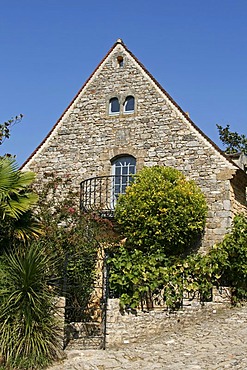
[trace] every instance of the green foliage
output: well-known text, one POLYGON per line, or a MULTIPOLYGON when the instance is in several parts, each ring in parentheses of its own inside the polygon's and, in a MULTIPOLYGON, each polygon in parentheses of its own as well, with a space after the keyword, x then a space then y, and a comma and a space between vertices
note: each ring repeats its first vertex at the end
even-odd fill
POLYGON ((29 187, 33 181, 35 175, 31 172, 22 172, 18 170, 16 162, 13 158, 4 157, 0 157, 0 226, 1 230, 0 237, 0 255, 5 250, 11 250, 19 241, 26 242, 28 239, 35 238, 40 234, 40 227, 39 223, 31 210, 38 200, 38 197, 29 187))
POLYGON ((204 229, 207 208, 205 199, 203 194, 193 181, 187 181, 184 175, 176 169, 165 167, 154 166, 149 168, 147 167, 142 170, 136 175, 132 184, 126 189, 126 195, 120 196, 115 213, 116 219, 121 227, 129 245, 133 248, 147 252, 155 251, 159 250, 166 255, 170 255, 179 254, 189 248, 194 247, 204 229))
POLYGON ((232 304, 247 297, 247 217, 244 215, 239 215, 234 218, 232 229, 225 237, 222 242, 215 245, 212 248, 206 255, 196 254, 190 254, 187 256, 166 256, 159 250, 149 253, 145 253, 141 250, 128 248, 126 244, 121 246, 114 252, 109 260, 110 266, 110 280, 112 295, 120 297, 120 304, 122 308, 132 308, 141 307, 145 304, 147 309, 152 308, 152 302, 157 302, 157 298, 161 299, 166 302, 167 307, 174 309, 178 308, 181 304, 183 293, 187 292, 191 298, 198 293, 202 302, 206 301, 211 299, 211 291, 214 286, 228 286, 232 288, 232 304))
POLYGON ((79 209, 78 204, 79 195, 69 191, 71 183, 70 177, 62 179, 52 174, 47 180, 47 184, 42 190, 39 195, 39 200, 37 212, 42 224, 43 234, 40 240, 48 254, 56 254, 58 263, 56 271, 54 271, 61 294, 66 295, 67 315, 66 319, 69 321, 80 321, 83 310, 85 311, 95 286, 97 254, 99 250, 99 242, 103 242, 109 233, 111 226, 109 222, 103 220, 99 220, 91 215, 82 214, 79 209), (62 199, 59 195, 61 188, 66 188, 67 192, 66 197, 62 199), (73 310, 68 308, 73 305, 73 310))
POLYGON ((13 118, 1 124, 0 125, 0 145, 4 143, 3 142, 4 140, 9 138, 10 136, 10 128, 17 123, 18 123, 22 120, 23 116, 21 113, 20 115, 13 118))
POLYGON ((29 249, 16 251, 1 257, 0 263, 1 267, 0 272, 0 354, 4 359, 6 368, 37 369, 39 369, 57 357, 57 344, 59 337, 57 331, 57 325, 53 311, 54 295, 49 285, 50 275, 53 268, 53 262, 51 258, 44 253, 40 245, 31 245, 29 249))
POLYGON ((218 285, 225 285, 233 288, 233 293, 236 299, 241 298, 247 298, 247 219, 246 215, 239 215, 234 218, 232 230, 229 234, 227 234, 222 242, 214 246, 208 255, 210 263, 214 270, 214 278, 218 285))
POLYGON ((0 215, 3 219, 7 215, 18 220, 22 214, 30 210, 37 201, 38 197, 28 188, 33 181, 35 176, 33 172, 22 172, 19 170, 15 161, 13 158, 4 157, 0 159, 0 215))
POLYGON ((224 129, 221 125, 216 125, 218 130, 220 139, 224 146, 226 147, 225 152, 229 154, 231 154, 241 152, 247 154, 247 139, 246 135, 241 135, 236 132, 234 132, 230 131, 230 125, 227 125, 224 129))
POLYGON ((176 264, 177 259, 167 258, 162 254, 158 252, 147 255, 142 251, 136 249, 130 250, 122 246, 109 258, 110 270, 110 278, 111 294, 120 297, 120 305, 122 309, 126 308, 130 308, 134 309, 140 305, 148 309, 152 308, 154 300, 162 298, 169 307, 175 308, 181 303, 182 293, 181 285, 183 281, 182 275, 176 264))
POLYGON ((0 236, 0 255, 5 251, 9 251, 13 249, 21 244, 26 244, 30 241, 36 239, 40 236, 42 232, 40 223, 34 215, 31 210, 26 212, 18 219, 14 219, 8 216, 3 219, 0 218, 0 227, 1 231, 0 236))
POLYGON ((147 299, 147 295, 151 290, 153 291, 158 288, 161 283, 163 283, 166 272, 166 267, 161 267, 161 265, 167 265, 164 255, 158 254, 152 254, 147 256, 143 251, 135 249, 131 250, 121 246, 109 260, 111 268, 110 277, 111 291, 117 295, 121 296, 121 306, 134 308, 138 306, 140 302, 147 299))
POLYGON ((181 173, 175 169, 155 166, 150 168, 145 168, 136 175, 133 183, 127 188, 126 195, 120 196, 116 209, 116 218, 121 227, 124 234, 127 238, 125 244, 118 248, 109 260, 111 269, 110 278, 111 289, 115 295, 120 296, 120 303, 122 307, 134 308, 144 302, 149 309, 156 297, 162 297, 168 306, 174 308, 180 306, 183 292, 184 278, 183 253, 189 251, 194 248, 204 228, 207 207, 204 196, 193 181, 187 181, 181 173))
POLYGON ((231 232, 225 236, 222 242, 215 245, 212 248, 206 255, 194 255, 187 257, 183 264, 184 272, 184 288, 189 291, 199 291, 203 297, 208 297, 210 290, 213 286, 228 286, 232 288, 233 302, 238 300, 247 298, 247 217, 243 214, 235 217, 233 223, 231 232))

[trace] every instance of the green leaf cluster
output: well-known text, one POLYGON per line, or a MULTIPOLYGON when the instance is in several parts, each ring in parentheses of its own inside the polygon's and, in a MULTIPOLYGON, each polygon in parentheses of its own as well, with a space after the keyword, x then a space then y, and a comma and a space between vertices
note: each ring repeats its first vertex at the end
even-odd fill
POLYGON ((147 309, 152 309, 154 301, 162 299, 170 307, 177 307, 181 301, 181 297, 182 291, 181 287, 182 279, 181 271, 175 268, 177 259, 166 258, 159 250, 155 253, 146 254, 142 251, 137 249, 131 250, 122 246, 109 258, 110 270, 110 280, 111 294, 116 297, 120 297, 120 305, 122 309, 128 308, 133 309, 140 306, 147 309))
POLYGON ((181 303, 183 293, 184 277, 183 255, 187 254, 198 247, 205 224, 207 205, 203 194, 193 181, 188 181, 183 174, 174 168, 156 166, 149 168, 145 168, 136 175, 133 182, 126 190, 126 194, 119 197, 115 213, 116 218, 127 241, 121 247, 114 251, 114 255, 110 259, 111 272, 110 277, 111 288, 114 295, 119 296, 122 307, 135 308, 144 302, 149 309, 156 298, 161 296, 169 307, 178 307, 181 303))
POLYGON ((5 250, 13 249, 14 245, 19 243, 20 239, 24 242, 31 238, 35 238, 39 236, 41 231, 39 222, 32 211, 32 209, 37 202, 38 196, 30 188, 35 176, 33 172, 20 172, 14 159, 7 157, 0 157, 0 226, 1 230, 0 237, 0 254, 5 250))
POLYGON ((126 195, 120 196, 116 209, 116 218, 126 239, 125 243, 116 250, 110 259, 111 272, 110 279, 112 295, 120 297, 121 306, 133 308, 142 306, 144 301, 147 308, 151 308, 157 297, 161 297, 168 307, 175 308, 181 305, 183 295, 185 291, 191 296, 198 293, 202 301, 210 299, 213 286, 225 285, 232 287, 234 299, 244 298, 246 294, 247 256, 247 221, 244 215, 237 216, 234 220, 231 232, 224 238, 223 242, 216 245, 205 255, 194 253, 196 244, 199 239, 204 227, 207 208, 204 196, 198 187, 191 181, 187 181, 181 173, 175 169, 155 166, 151 168, 145 168, 136 175, 133 182, 126 190, 126 195))
POLYGON ((157 249, 162 250, 165 255, 178 255, 188 249, 196 246, 204 229, 206 216, 207 207, 204 195, 193 181, 188 181, 183 174, 174 168, 158 166, 149 167, 145 167, 134 177, 134 181, 127 189, 125 195, 120 196, 116 207, 115 214, 116 219, 122 230, 127 240, 128 245, 144 252, 156 251, 157 249))
POLYGON ((2 157, 0 160, 0 217, 4 218, 8 216, 15 219, 19 219, 21 215, 30 210, 37 201, 38 197, 29 187, 32 183, 35 177, 35 174, 31 172, 23 172, 19 171, 15 159, 7 157, 2 157))
POLYGON ((215 282, 219 285, 224 285, 232 287, 234 299, 241 299, 247 297, 247 216, 243 214, 236 216, 234 219, 232 229, 230 233, 226 235, 223 241, 212 248, 208 255, 209 262, 214 271, 214 276, 215 282))
POLYGON ((54 296, 50 288, 49 284, 53 261, 50 257, 43 253, 40 245, 33 245, 28 249, 19 249, 14 252, 1 256, 0 265, 0 353, 4 360, 6 368, 39 369, 46 365, 57 357, 58 353, 57 349, 59 337, 57 330, 57 324, 53 310, 54 296))
POLYGON ((98 218, 94 215, 80 213, 78 202, 79 196, 75 193, 69 191, 71 183, 70 176, 62 179, 55 174, 50 174, 47 178, 47 184, 40 190, 38 206, 36 211, 42 225, 43 235, 39 239, 47 253, 56 255, 57 263, 57 267, 54 273, 57 280, 57 286, 61 294, 66 297, 66 319, 68 322, 85 320, 84 316, 90 303, 90 299, 95 288, 95 284, 97 272, 96 267, 100 245, 111 232, 112 226, 110 222, 98 218), (66 187, 67 191, 66 197, 62 198, 58 195, 62 187, 66 187))
POLYGON ((125 244, 117 249, 109 260, 110 268, 110 281, 112 294, 116 297, 120 297, 120 304, 123 309, 130 308, 144 307, 148 309, 152 308, 152 303, 157 303, 157 299, 161 299, 170 308, 175 309, 181 306, 183 294, 187 292, 192 299, 195 294, 199 294, 200 300, 203 302, 210 300, 213 286, 227 286, 232 288, 232 304, 247 297, 247 216, 242 214, 235 217, 233 223, 231 232, 225 236, 222 242, 214 245, 206 255, 198 254, 190 254, 187 256, 171 256, 167 257, 158 250, 154 253, 147 254, 140 250, 127 248, 125 244))
POLYGON ((230 131, 230 127, 229 123, 224 129, 221 125, 216 124, 219 133, 219 137, 225 148, 225 152, 229 154, 237 153, 242 152, 246 154, 247 156, 247 139, 246 135, 242 134, 238 134, 237 132, 230 131))

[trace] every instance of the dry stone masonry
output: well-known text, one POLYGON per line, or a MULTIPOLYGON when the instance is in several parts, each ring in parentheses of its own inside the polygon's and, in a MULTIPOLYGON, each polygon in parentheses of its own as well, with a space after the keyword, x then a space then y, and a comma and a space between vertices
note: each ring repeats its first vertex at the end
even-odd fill
POLYGON ((41 144, 23 166, 23 170, 33 170, 37 175, 37 182, 41 183, 45 181, 47 174, 55 173, 62 177, 71 177, 74 190, 79 191, 80 182, 91 177, 112 175, 112 160, 118 156, 127 155, 133 156, 136 160, 137 172, 144 166, 164 165, 174 167, 181 171, 190 179, 194 179, 206 196, 209 208, 207 223, 203 244, 205 249, 221 239, 230 226, 234 213, 246 210, 246 195, 247 175, 233 162, 224 156, 214 143, 204 135, 135 57, 126 47, 121 40, 118 40, 84 85, 70 105, 41 144), (109 102, 112 97, 117 97, 120 104, 120 111, 116 114, 109 114, 109 102), (124 112, 124 102, 128 96, 135 97, 134 112, 124 112))

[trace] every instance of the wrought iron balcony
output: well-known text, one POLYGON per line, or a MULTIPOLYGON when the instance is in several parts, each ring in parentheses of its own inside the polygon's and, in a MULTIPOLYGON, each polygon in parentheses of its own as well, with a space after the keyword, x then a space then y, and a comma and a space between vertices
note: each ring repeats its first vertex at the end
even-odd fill
POLYGON ((103 176, 91 178, 85 180, 81 182, 80 187, 80 206, 82 211, 87 212, 95 212, 99 213, 101 217, 112 218, 114 217, 114 211, 119 194, 125 194, 126 188, 130 183, 133 175, 113 175, 111 176, 103 176))

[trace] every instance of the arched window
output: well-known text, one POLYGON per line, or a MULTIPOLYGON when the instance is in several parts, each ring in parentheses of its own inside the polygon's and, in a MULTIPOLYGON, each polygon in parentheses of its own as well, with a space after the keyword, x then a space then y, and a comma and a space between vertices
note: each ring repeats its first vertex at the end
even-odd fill
POLYGON ((109 113, 112 114, 116 114, 120 112, 120 106, 118 98, 114 97, 115 98, 111 98, 109 102, 109 113))
POLYGON ((112 191, 113 194, 112 199, 113 197, 112 201, 113 209, 114 207, 117 199, 119 195, 120 194, 124 194, 126 190, 126 188, 130 183, 132 179, 132 175, 136 173, 136 159, 132 156, 123 156, 117 158, 112 161, 113 186, 112 191))
POLYGON ((126 113, 130 113, 134 112, 135 106, 135 100, 133 96, 127 96, 124 103, 124 112, 126 113))

